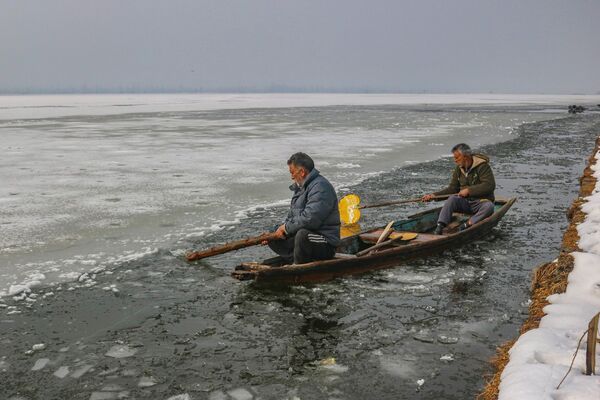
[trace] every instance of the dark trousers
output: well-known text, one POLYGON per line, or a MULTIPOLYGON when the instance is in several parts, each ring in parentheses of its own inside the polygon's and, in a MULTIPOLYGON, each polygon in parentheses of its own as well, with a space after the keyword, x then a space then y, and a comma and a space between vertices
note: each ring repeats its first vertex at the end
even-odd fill
POLYGON ((310 231, 306 229, 300 229, 295 236, 286 239, 269 241, 268 246, 275 252, 283 258, 289 263, 300 264, 306 263, 318 260, 324 260, 333 258, 335 254, 335 247, 330 245, 323 236, 310 231))
POLYGON ((490 201, 470 200, 457 195, 453 195, 446 200, 441 211, 438 219, 438 223, 442 223, 447 226, 451 222, 453 212, 458 212, 471 214, 470 223, 474 224, 493 214, 494 210, 494 203, 490 201))

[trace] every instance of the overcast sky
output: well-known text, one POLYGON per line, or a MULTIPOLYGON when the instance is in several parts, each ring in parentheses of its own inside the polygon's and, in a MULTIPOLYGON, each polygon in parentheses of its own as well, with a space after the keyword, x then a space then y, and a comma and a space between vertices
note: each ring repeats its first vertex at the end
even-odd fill
POLYGON ((142 1, 102 0, 42 1, 0 0, 0 93, 14 92, 103 90, 114 91, 196 90, 213 91, 251 90, 392 91, 540 93, 600 93, 600 0, 503 0, 445 0, 433 1, 373 0, 365 1, 343 0, 238 0, 142 1))

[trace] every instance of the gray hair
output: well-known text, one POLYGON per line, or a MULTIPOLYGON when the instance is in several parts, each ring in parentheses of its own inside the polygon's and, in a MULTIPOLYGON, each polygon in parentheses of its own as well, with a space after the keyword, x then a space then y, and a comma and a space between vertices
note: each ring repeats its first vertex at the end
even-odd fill
POLYGON ((313 170, 314 166, 314 162, 311 157, 306 154, 302 152, 299 152, 294 154, 288 159, 287 163, 288 165, 292 164, 296 166, 296 167, 300 167, 304 169, 309 173, 313 170))
POLYGON ((468 145, 464 143, 462 143, 455 145, 452 149, 452 153, 457 152, 461 153, 463 155, 468 156, 472 156, 473 153, 471 149, 468 145))

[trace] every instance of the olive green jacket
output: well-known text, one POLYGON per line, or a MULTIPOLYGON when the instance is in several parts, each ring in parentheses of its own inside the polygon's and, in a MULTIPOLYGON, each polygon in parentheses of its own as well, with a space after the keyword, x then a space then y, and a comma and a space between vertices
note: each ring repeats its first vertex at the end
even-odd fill
POLYGON ((434 193, 436 196, 456 193, 465 188, 469 187, 469 198, 481 200, 486 199, 494 202, 495 179, 491 168, 489 165, 489 157, 479 154, 473 154, 473 163, 469 171, 465 171, 462 167, 458 166, 454 169, 451 180, 447 188, 434 193))

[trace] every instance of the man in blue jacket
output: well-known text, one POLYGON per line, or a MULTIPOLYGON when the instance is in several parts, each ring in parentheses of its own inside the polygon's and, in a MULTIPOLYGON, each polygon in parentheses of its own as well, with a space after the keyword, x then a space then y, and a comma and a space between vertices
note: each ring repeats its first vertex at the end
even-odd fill
POLYGON ((307 154, 299 152, 292 155, 287 162, 293 183, 290 188, 294 193, 291 200, 291 208, 284 223, 275 232, 279 240, 273 240, 268 243, 270 248, 285 259, 289 263, 300 264, 318 260, 330 259, 334 257, 336 248, 340 242, 340 222, 337 196, 331 183, 314 168, 314 162, 307 154))

